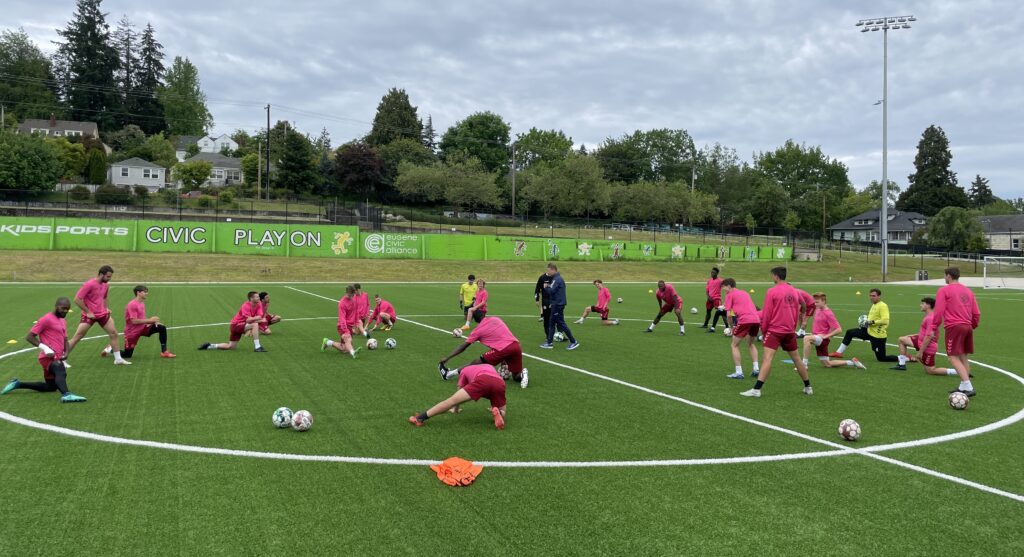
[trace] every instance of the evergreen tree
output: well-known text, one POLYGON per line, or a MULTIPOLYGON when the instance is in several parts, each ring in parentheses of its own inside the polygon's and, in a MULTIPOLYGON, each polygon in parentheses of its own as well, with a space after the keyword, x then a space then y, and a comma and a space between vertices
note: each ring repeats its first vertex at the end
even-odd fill
POLYGON ((51 62, 31 40, 23 29, 16 31, 6 30, 0 33, 0 73, 5 75, 0 81, 0 97, 7 105, 8 116, 13 106, 21 118, 47 118, 52 112, 62 118, 62 110, 57 101, 51 62))
POLYGON ((314 155, 313 148, 308 140, 304 135, 292 130, 284 138, 280 161, 277 170, 278 187, 282 187, 294 193, 304 193, 312 191, 322 185, 322 179, 314 163, 314 155))
POLYGON ((170 69, 166 72, 166 85, 159 90, 158 97, 163 107, 168 133, 172 135, 203 135, 213 124, 212 116, 206 105, 206 97, 201 88, 197 69, 188 58, 175 57, 170 69))
POLYGON ((85 177, 88 183, 93 184, 104 184, 107 180, 107 158, 102 149, 95 148, 89 151, 87 155, 85 170, 85 177))
POLYGON ((157 98, 157 93, 162 85, 165 71, 163 63, 163 46, 155 39, 155 29, 148 23, 141 35, 139 49, 139 58, 136 67, 137 73, 133 80, 135 87, 135 111, 138 115, 138 125, 148 134, 158 133, 166 129, 163 110, 162 106, 157 98))
POLYGON ((949 206, 966 207, 969 202, 967 195, 957 182, 957 177, 950 167, 952 157, 947 136, 940 126, 931 125, 923 132, 914 161, 915 172, 908 176, 909 186, 899 197, 895 208, 904 211, 916 211, 929 216, 935 215, 942 209, 949 206))
POLYGON ((112 37, 119 62, 115 77, 119 89, 120 113, 115 116, 120 127, 135 122, 135 117, 130 115, 136 112, 136 85, 134 81, 138 73, 138 34, 127 15, 123 15, 119 21, 112 37))
POLYGON ((111 112, 121 106, 117 94, 115 73, 119 66, 117 52, 111 44, 110 31, 100 7, 101 0, 77 0, 75 14, 67 27, 58 31, 64 42, 58 42, 57 55, 63 81, 62 92, 70 110, 70 117, 75 120, 96 122, 102 130, 117 129, 117 121, 111 112))
POLYGON ((408 95, 403 89, 392 88, 383 97, 380 102, 374 119, 372 128, 366 138, 366 142, 372 146, 383 146, 397 139, 410 138, 418 141, 422 140, 422 123, 418 118, 416 108, 411 105, 408 95))
POLYGON ((422 141, 424 146, 432 153, 436 153, 437 149, 437 135, 432 122, 432 116, 428 114, 427 122, 423 127, 422 141))
POLYGON ((998 199, 993 193, 989 185, 989 180, 977 174, 975 179, 971 185, 969 196, 973 208, 979 208, 988 205, 997 201, 998 199))

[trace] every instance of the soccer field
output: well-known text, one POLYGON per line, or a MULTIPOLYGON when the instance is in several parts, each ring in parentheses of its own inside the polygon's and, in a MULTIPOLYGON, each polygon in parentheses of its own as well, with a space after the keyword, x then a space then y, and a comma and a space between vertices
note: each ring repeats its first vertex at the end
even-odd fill
MULTIPOLYGON (((60 405, 58 395, 18 390, 0 398, 1 554, 418 554, 671 554, 946 554, 1024 555, 1024 367, 1015 320, 1024 308, 1024 293, 977 290, 983 320, 975 338, 975 396, 965 411, 951 410, 946 400, 957 378, 926 376, 918 363, 901 373, 875 361, 866 343, 855 343, 847 353, 866 362, 868 370, 810 368, 814 395, 809 397, 781 354, 760 400, 738 396, 753 382, 725 379, 733 369, 727 338, 698 328, 704 317, 703 284, 676 284, 686 307, 687 335, 681 337, 670 314, 652 334, 642 334, 656 312, 652 283, 609 283, 618 327, 570 323, 596 296, 591 284, 569 283, 567 318, 582 347, 575 351, 539 349, 544 335, 532 300, 533 284, 491 284, 490 314, 501 316, 522 342, 530 375, 529 389, 509 382, 507 428, 495 430, 485 400, 468 404, 460 415, 442 415, 415 429, 405 419, 452 394, 457 385, 439 378, 436 363, 460 342, 449 331, 460 324, 456 283, 363 283, 395 305, 400 321, 393 331, 374 335, 398 340, 395 350, 362 351, 357 359, 319 350, 321 337, 334 337, 340 284, 151 284, 147 310, 168 325, 174 360, 159 359, 157 338, 141 339, 132 366, 116 366, 98 355, 103 344, 97 326, 70 357, 69 386, 89 402, 60 405), (200 343, 227 341, 227 327, 249 289, 272 292, 272 311, 285 317, 263 341, 268 353, 254 353, 249 338, 235 352, 195 350, 200 343), (485 464, 483 472, 471 487, 453 488, 439 482, 427 464, 454 455, 485 464), (308 433, 274 429, 270 415, 278 406, 310 410, 316 421, 308 433), (864 433, 856 444, 840 440, 836 428, 843 418, 857 419, 864 433)), ((0 347, 0 385, 14 377, 37 382, 42 373, 23 336, 58 296, 74 296, 77 284, 0 284, 6 318, 0 322, 0 347)), ((935 287, 884 286, 884 297, 892 313, 889 341, 918 331, 918 301, 935 287)), ((808 291, 824 290, 844 329, 868 310, 868 283, 808 284, 793 281, 808 291)), ((120 331, 132 284, 114 283, 109 301, 120 331)), ((477 344, 451 362, 460 366, 483 352, 477 344)), ((743 284, 760 304, 767 283, 743 284)))

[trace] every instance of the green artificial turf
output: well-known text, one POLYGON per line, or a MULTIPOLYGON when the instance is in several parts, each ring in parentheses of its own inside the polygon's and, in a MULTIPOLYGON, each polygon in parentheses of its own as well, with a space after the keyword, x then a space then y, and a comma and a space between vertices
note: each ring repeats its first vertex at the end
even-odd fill
MULTIPOLYGON (((130 368, 99 357, 102 340, 85 340, 72 355, 69 385, 89 402, 62 406, 57 395, 18 391, 0 398, 0 412, 93 434, 195 446, 290 454, 438 460, 451 456, 501 462, 707 459, 827 451, 833 447, 579 372, 590 372, 855 449, 959 432, 1001 420, 1024 408, 1024 385, 1001 373, 975 365, 977 396, 966 411, 953 411, 945 401, 957 379, 927 376, 915 363, 903 374, 874 361, 866 344, 855 343, 847 353, 866 362, 869 370, 810 368, 815 395, 803 396, 800 381, 780 356, 761 400, 737 396, 751 384, 724 378, 733 369, 726 337, 703 333, 703 285, 679 284, 687 312, 687 336, 668 318, 651 335, 641 333, 657 310, 648 284, 609 284, 621 326, 604 327, 593 317, 581 326, 570 323, 595 297, 593 286, 570 284, 567 318, 582 347, 575 351, 539 349, 543 334, 532 298, 533 284, 492 284, 489 306, 522 341, 531 378, 528 390, 509 382, 507 429, 495 431, 484 401, 468 404, 461 415, 440 415, 417 429, 405 418, 452 394, 457 385, 439 379, 435 363, 462 341, 417 323, 448 331, 460 325, 456 284, 363 284, 393 302, 401 320, 391 333, 399 347, 360 352, 360 359, 318 351, 321 337, 335 337, 337 284, 272 285, 273 311, 285 317, 264 340, 268 353, 254 353, 247 338, 236 352, 195 351, 199 343, 227 341, 229 322, 249 289, 261 289, 258 278, 251 285, 152 285, 146 307, 168 325, 174 360, 160 360, 156 338, 142 340, 130 368), (306 433, 274 429, 270 417, 279 405, 313 412, 315 425, 306 433), (859 421, 864 435, 855 445, 840 440, 835 429, 844 417, 859 421)), ((858 455, 742 464, 577 468, 487 467, 472 487, 452 488, 440 483, 426 466, 309 462, 198 454, 80 439, 0 421, 2 554, 455 554, 899 554, 1022 554, 1024 503, 858 455)), ((980 436, 880 454, 1017 494, 1024 494, 1024 475, 1019 468, 1024 426, 1016 423, 980 436)), ((1024 294, 977 291, 983 315, 974 359, 1021 374, 1014 320, 1024 306, 1024 294)), ((62 295, 73 296, 76 285, 0 285, 6 311, 0 329, 0 355, 26 348, 25 332, 62 295)), ((890 341, 919 328, 918 300, 935 287, 884 286, 892 317, 890 341)), ((868 307, 867 284, 803 284, 802 288, 825 291, 841 323, 849 328, 868 307)), ((0 359, 0 384, 12 377, 40 380, 33 352, 0 359)), ((119 327, 132 287, 115 283, 110 300, 119 327)), ((476 345, 452 362, 459 366, 483 352, 476 345)), ((755 299, 761 301, 766 283, 750 283, 755 299)))

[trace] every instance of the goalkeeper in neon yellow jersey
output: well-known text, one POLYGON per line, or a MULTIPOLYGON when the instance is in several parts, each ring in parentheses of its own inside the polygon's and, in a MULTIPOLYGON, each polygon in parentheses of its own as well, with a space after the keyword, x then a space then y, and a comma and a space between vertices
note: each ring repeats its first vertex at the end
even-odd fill
POLYGON ((886 355, 887 332, 890 321, 890 313, 887 304, 881 300, 881 291, 874 287, 869 294, 872 305, 866 317, 861 320, 858 328, 848 329, 845 333, 842 343, 835 352, 829 355, 837 358, 841 357, 854 338, 864 340, 869 342, 877 360, 881 362, 898 362, 897 355, 886 355))

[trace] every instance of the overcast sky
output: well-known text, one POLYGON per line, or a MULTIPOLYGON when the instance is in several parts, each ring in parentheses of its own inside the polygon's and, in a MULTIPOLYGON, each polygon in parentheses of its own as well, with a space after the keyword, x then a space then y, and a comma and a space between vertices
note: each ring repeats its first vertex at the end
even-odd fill
MULTIPOLYGON (((366 134, 380 98, 391 87, 404 88, 424 119, 431 114, 438 133, 473 112, 487 110, 501 114, 516 134, 532 127, 561 130, 587 148, 636 129, 684 128, 702 145, 721 142, 749 161, 754 152, 772 150, 789 138, 815 146, 846 163, 855 187, 881 177, 882 125, 882 32, 861 33, 854 23, 863 18, 912 14, 918 18, 912 29, 889 32, 889 178, 905 188, 921 133, 931 123, 943 127, 952 143, 954 169, 965 189, 977 173, 986 176, 997 196, 1024 197, 1024 39, 1024 8, 1012 0, 869 2, 739 0, 710 2, 634 0, 607 7, 596 1, 397 1, 353 2, 229 0, 126 1, 103 1, 111 28, 124 13, 139 27, 152 22, 169 58, 187 55, 197 66, 219 133, 265 125, 264 104, 273 105, 272 119, 287 119, 314 136, 326 125, 335 145, 366 134)), ((73 13, 73 0, 5 0, 3 25, 20 26, 46 51, 73 13)))

